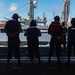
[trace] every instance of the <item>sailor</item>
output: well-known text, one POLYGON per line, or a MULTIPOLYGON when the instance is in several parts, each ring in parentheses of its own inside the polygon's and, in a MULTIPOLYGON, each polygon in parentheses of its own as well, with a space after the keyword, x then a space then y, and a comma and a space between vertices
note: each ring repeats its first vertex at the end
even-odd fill
POLYGON ((13 14, 12 19, 12 20, 7 21, 5 27, 5 31, 8 37, 8 45, 7 58, 8 58, 7 62, 9 66, 10 60, 12 57, 12 52, 14 52, 14 55, 17 60, 18 58, 18 64, 21 64, 20 59, 20 41, 19 34, 21 31, 21 26, 19 20, 18 22, 18 18, 20 18, 17 13, 13 14))
POLYGON ((48 55, 50 57, 48 59, 48 63, 50 63, 51 56, 53 56, 54 50, 55 50, 57 58, 57 63, 60 63, 61 49, 61 41, 62 31, 62 27, 59 21, 60 21, 60 17, 59 16, 55 16, 54 19, 54 21, 52 21, 48 29, 48 34, 52 35, 51 36, 50 45, 50 51, 48 55))
POLYGON ((65 22, 62 22, 63 33, 62 40, 63 49, 66 50, 66 40, 67 28, 65 22))
POLYGON ((37 58, 39 62, 37 63, 41 64, 40 58, 39 45, 39 41, 38 37, 41 36, 41 33, 39 29, 35 27, 37 26, 35 25, 37 25, 35 20, 31 20, 30 25, 30 26, 26 31, 24 35, 27 36, 27 40, 28 48, 28 52, 31 62, 31 64, 34 64, 33 60, 35 56, 37 58))
POLYGON ((67 48, 68 50, 68 63, 70 63, 70 58, 72 50, 73 48, 74 57, 75 55, 75 18, 72 18, 71 21, 71 27, 68 28, 68 40, 67 38, 68 42, 67 48))

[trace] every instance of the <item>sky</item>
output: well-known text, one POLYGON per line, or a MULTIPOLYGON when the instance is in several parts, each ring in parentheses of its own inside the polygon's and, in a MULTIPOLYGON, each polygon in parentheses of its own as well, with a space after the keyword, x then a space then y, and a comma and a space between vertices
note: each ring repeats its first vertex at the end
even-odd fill
MULTIPOLYGON (((5 20, 5 18, 9 18, 10 19, 12 17, 13 13, 18 13, 21 17, 28 18, 28 0, 0 0, 0 20, 5 20)), ((37 7, 34 11, 34 17, 37 18, 35 17, 40 16, 42 19, 43 15, 43 12, 45 12, 45 15, 47 19, 47 23, 48 23, 52 21, 54 16, 53 14, 55 11, 55 15, 59 15, 61 17, 63 9, 63 1, 65 0, 37 0, 37 7)), ((75 17, 75 10, 74 12, 75 8, 75 0, 70 0, 70 12, 72 15, 72 17, 75 17)))

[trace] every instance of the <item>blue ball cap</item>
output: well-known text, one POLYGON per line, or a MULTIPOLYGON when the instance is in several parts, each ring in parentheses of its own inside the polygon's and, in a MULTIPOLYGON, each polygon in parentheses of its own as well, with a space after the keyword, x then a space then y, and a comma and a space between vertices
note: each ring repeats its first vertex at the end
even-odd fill
POLYGON ((35 20, 31 20, 30 24, 30 28, 32 26, 36 26, 36 21, 35 20))
POLYGON ((36 21, 35 20, 31 20, 30 24, 31 23, 32 24, 36 24, 36 21))
POLYGON ((59 21, 60 19, 60 17, 58 16, 56 16, 55 15, 54 20, 59 21))
POLYGON ((72 18, 71 21, 71 23, 75 23, 75 18, 72 18))

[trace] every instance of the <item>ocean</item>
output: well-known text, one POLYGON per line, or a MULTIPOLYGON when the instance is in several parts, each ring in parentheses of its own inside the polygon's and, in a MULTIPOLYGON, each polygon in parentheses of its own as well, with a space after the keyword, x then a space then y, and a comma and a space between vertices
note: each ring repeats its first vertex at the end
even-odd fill
MULTIPOLYGON (((39 37, 39 41, 42 42, 49 42, 51 37, 48 33, 42 33, 42 36, 39 37)), ((8 38, 7 40, 7 36, 6 33, 0 33, 0 41, 7 42, 8 38)), ((25 35, 24 37, 24 33, 20 33, 20 37, 19 35, 21 41, 26 42, 27 40, 25 35)))

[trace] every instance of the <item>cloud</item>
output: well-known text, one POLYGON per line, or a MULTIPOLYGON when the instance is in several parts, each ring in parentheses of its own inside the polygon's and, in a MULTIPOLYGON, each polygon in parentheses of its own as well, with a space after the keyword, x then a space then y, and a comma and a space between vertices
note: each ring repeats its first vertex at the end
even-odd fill
POLYGON ((17 10, 17 4, 16 3, 12 3, 9 9, 9 11, 13 12, 17 10))
POLYGON ((58 10, 61 8, 58 6, 56 6, 55 9, 58 10))
POLYGON ((0 1, 0 6, 3 6, 5 4, 1 2, 0 1))

